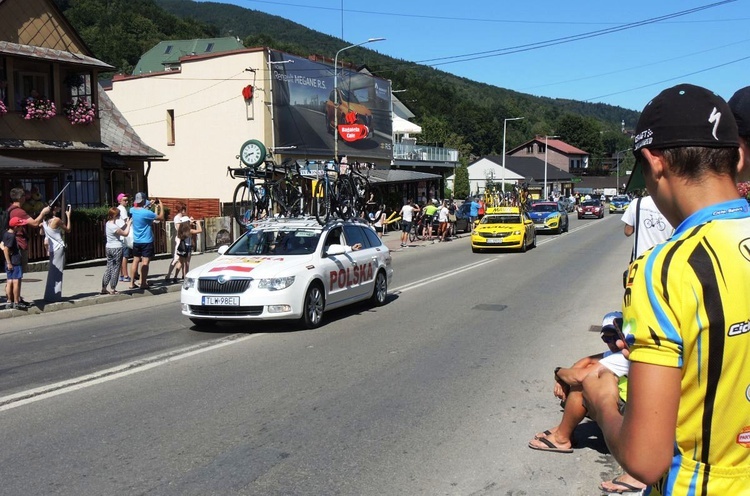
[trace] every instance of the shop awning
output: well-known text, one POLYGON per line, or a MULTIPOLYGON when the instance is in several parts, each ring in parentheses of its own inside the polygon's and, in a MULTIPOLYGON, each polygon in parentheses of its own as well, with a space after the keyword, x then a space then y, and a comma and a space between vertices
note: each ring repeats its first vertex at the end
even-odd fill
POLYGON ((422 128, 416 124, 411 122, 396 115, 393 115, 393 130, 394 134, 419 134, 422 132, 422 128))
POLYGON ((22 171, 27 172, 47 172, 66 171, 66 169, 60 164, 16 158, 14 157, 0 156, 0 172, 22 171))

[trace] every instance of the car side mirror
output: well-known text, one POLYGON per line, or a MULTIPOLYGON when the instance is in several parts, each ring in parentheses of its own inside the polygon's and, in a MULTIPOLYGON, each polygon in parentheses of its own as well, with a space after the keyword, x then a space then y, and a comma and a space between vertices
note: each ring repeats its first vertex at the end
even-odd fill
POLYGON ((225 254, 228 250, 229 249, 229 245, 223 245, 218 248, 218 254, 221 255, 225 254))
POLYGON ((332 244, 327 248, 326 252, 326 256, 332 256, 341 255, 352 251, 350 247, 345 245, 337 244, 332 244))

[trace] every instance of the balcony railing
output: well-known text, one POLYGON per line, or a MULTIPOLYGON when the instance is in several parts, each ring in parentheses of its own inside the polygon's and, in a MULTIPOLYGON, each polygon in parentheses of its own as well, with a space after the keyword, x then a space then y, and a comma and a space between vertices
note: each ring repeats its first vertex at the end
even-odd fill
POLYGON ((452 149, 414 144, 394 143, 394 159, 400 160, 421 161, 444 162, 458 162, 458 150, 452 149))

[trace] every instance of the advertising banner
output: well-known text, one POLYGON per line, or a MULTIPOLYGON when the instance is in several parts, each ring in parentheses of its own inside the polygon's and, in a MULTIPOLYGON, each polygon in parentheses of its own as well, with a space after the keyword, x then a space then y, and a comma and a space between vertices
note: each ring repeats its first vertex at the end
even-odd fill
POLYGON ((284 154, 314 157, 320 156, 334 158, 334 133, 338 133, 338 154, 358 159, 392 159, 391 87, 389 81, 347 69, 339 68, 334 89, 334 69, 332 65, 312 61, 282 52, 270 50, 273 99, 274 135, 276 147, 296 147, 291 150, 285 150, 284 154))

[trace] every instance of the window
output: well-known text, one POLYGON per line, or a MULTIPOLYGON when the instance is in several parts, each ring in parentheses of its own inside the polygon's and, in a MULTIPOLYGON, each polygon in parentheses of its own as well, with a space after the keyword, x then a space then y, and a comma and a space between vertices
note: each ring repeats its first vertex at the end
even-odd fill
POLYGON ((167 109, 167 146, 175 146, 175 130, 174 113, 174 109, 167 109))
POLYGON ((369 229, 363 228, 363 230, 369 242, 369 247, 378 247, 382 245, 382 240, 378 237, 376 233, 369 229))
POLYGON ((96 207, 101 206, 99 172, 98 170, 73 170, 67 178, 70 184, 66 191, 68 202, 75 207, 96 207))
POLYGON ((532 154, 533 152, 533 144, 526 147, 526 153, 528 154, 532 154))
POLYGON ((164 52, 166 54, 170 54, 172 52, 173 46, 168 44, 164 52))
POLYGON ((49 79, 47 74, 35 72, 24 72, 16 72, 16 78, 15 85, 17 97, 17 103, 19 107, 23 107, 23 103, 28 97, 39 98, 51 98, 49 90, 49 79))
POLYGON ((92 93, 91 75, 88 73, 69 72, 64 77, 63 82, 68 91, 67 99, 72 103, 85 102, 90 103, 94 103, 92 97, 93 91, 92 93))
POLYGON ((349 246, 352 246, 356 244, 360 244, 364 247, 368 246, 363 232, 361 227, 352 225, 344 225, 344 232, 346 237, 346 241, 349 246))
POLYGON ((214 47, 214 43, 208 43, 206 47, 205 52, 210 52, 212 51, 214 47))

